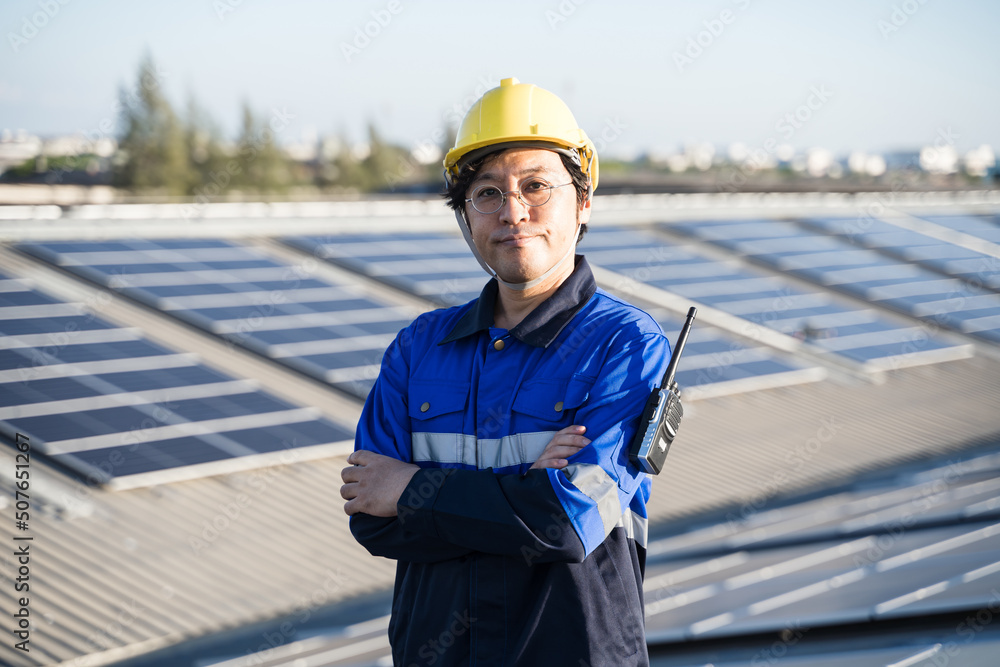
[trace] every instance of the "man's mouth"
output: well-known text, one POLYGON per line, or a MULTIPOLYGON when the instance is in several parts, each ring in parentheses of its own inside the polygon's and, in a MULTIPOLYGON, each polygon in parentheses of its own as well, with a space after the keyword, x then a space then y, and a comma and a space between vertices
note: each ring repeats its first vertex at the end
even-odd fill
POLYGON ((519 247, 524 246, 531 242, 537 236, 524 234, 516 234, 514 235, 508 235, 501 238, 497 241, 501 245, 511 247, 519 247))

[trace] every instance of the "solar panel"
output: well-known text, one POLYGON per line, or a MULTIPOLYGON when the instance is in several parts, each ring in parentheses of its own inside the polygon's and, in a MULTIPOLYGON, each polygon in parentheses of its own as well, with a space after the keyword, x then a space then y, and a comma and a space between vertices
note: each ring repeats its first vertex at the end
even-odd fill
MULTIPOLYGON (((286 239, 289 244, 344 267, 445 306, 460 304, 477 297, 488 278, 461 237, 434 233, 388 235, 350 234, 322 238, 300 237, 286 239)), ((736 339, 713 327, 699 324, 692 333, 677 379, 689 398, 818 380, 826 375, 816 364, 781 357, 763 346, 736 339)), ((663 307, 649 311, 667 333, 676 335, 683 321, 663 307)), ((591 236, 587 236, 586 246, 581 248, 593 265, 591 236)), ((614 243, 614 236, 598 236, 599 242, 614 243)))
POLYGON ((372 234, 349 234, 324 237, 293 237, 284 240, 288 244, 356 272, 406 291, 444 307, 459 305, 478 297, 486 281, 484 272, 472 255, 464 240, 457 236, 433 233, 408 233, 389 236, 372 234))
POLYGON ((256 352, 364 400, 376 378, 384 350, 398 332, 419 313, 413 309, 386 303, 365 295, 352 286, 313 276, 303 269, 276 261, 252 248, 225 240, 132 240, 109 243, 86 242, 23 244, 20 249, 124 294, 235 344, 256 352))
POLYGON ((939 327, 950 328, 989 342, 1000 342, 1000 295, 962 280, 946 277, 916 264, 908 264, 871 249, 853 246, 843 238, 832 237, 825 233, 813 232, 791 222, 767 220, 705 221, 675 223, 670 227, 751 258, 760 263, 810 281, 920 319, 927 323, 923 334, 910 342, 923 350, 948 346, 932 333, 939 327))
POLYGON ((996 216, 956 215, 921 215, 920 218, 940 226, 988 241, 992 243, 1000 243, 1000 222, 996 216))
POLYGON ((321 417, 313 410, 295 406, 264 392, 248 381, 236 379, 201 364, 192 354, 181 354, 145 339, 138 330, 115 326, 78 305, 61 302, 19 280, 0 275, 0 432, 13 439, 19 433, 29 437, 34 450, 86 476, 90 482, 126 488, 341 452, 351 447, 352 429, 321 417))
MULTIPOLYGON (((809 218, 801 221, 803 225, 816 231, 846 239, 856 245, 875 250, 889 257, 905 262, 911 262, 945 275, 961 279, 972 285, 1000 291, 1000 257, 932 237, 915 230, 903 228, 885 221, 872 218, 857 219, 853 218, 809 218)), ((916 274, 916 267, 910 266, 911 270, 916 274)))

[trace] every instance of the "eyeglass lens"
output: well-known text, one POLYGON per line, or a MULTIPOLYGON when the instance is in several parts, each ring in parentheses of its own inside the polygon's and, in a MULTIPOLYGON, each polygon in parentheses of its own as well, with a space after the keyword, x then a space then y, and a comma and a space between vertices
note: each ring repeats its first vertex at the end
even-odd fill
POLYGON ((551 195, 552 186, 546 181, 539 179, 532 179, 522 184, 519 190, 513 190, 505 194, 498 187, 487 185, 481 186, 474 191, 471 198, 474 207, 481 213, 486 214, 496 212, 503 206, 506 196, 520 196, 521 200, 528 206, 540 206, 546 203, 551 195))

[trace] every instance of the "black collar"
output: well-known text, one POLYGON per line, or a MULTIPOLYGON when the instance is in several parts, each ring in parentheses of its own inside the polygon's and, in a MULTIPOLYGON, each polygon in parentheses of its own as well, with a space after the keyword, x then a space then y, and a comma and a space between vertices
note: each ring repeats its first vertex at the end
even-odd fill
MULTIPOLYGON (((531 346, 547 348, 582 307, 586 304, 596 291, 597 286, 591 270, 584 256, 576 254, 574 271, 557 289, 552 295, 527 315, 524 320, 509 331, 510 335, 531 346)), ((494 324, 494 313, 498 291, 498 282, 493 278, 484 287, 479 297, 438 345, 452 342, 488 329, 494 324)))

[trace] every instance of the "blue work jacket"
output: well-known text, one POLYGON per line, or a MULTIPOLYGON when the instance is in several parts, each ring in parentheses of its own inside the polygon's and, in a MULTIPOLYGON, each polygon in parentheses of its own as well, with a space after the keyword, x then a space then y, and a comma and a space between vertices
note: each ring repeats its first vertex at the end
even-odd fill
POLYGON ((657 323, 645 312, 597 288, 587 261, 578 255, 573 275, 511 331, 493 327, 497 282, 489 281, 479 298, 465 305, 423 314, 399 334, 386 353, 357 429, 356 446, 421 466, 399 500, 397 518, 354 515, 350 525, 355 538, 373 554, 398 560, 389 633, 395 665, 524 665, 621 666, 649 664, 644 637, 642 585, 650 479, 628 462, 628 451, 648 395, 658 385, 670 357, 669 343, 657 323), (571 457, 565 469, 528 470, 557 431, 573 424, 586 426, 590 444, 571 457))

